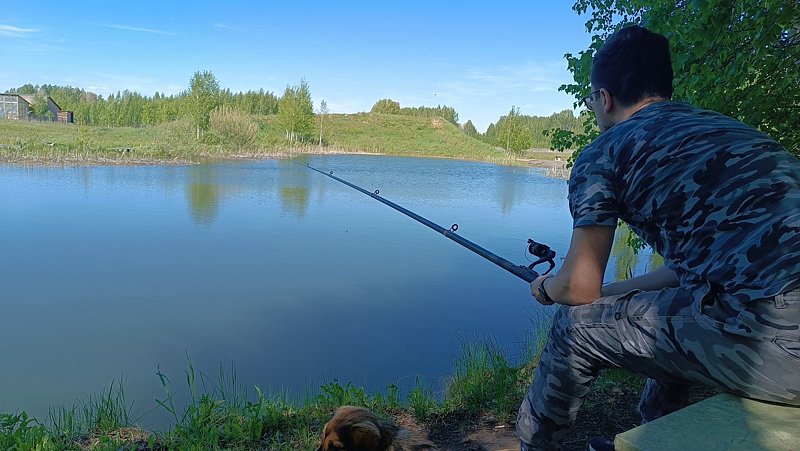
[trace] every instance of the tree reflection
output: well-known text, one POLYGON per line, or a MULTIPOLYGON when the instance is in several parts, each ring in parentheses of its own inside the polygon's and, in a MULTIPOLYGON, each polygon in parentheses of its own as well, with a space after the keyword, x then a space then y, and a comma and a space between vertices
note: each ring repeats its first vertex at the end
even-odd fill
POLYGON ((198 224, 211 224, 215 220, 218 213, 220 198, 220 185, 213 180, 213 169, 208 166, 200 166, 196 167, 192 167, 189 172, 189 181, 187 189, 188 198, 193 221, 198 224))
POLYGON ((302 218, 306 212, 309 196, 309 189, 306 187, 281 187, 280 192, 281 200, 284 210, 295 213, 302 218))
MULTIPOLYGON (((295 213, 300 217, 304 216, 307 209, 308 203, 310 196, 311 171, 289 161, 285 161, 286 169, 279 172, 279 189, 281 204, 284 211, 295 213)), ((309 160, 308 156, 303 156, 294 161, 303 165, 308 164, 309 160)))
POLYGON ((505 167, 501 167, 498 173, 498 202, 502 212, 506 214, 510 212, 517 198, 517 191, 519 183, 518 176, 519 171, 517 168, 505 167))

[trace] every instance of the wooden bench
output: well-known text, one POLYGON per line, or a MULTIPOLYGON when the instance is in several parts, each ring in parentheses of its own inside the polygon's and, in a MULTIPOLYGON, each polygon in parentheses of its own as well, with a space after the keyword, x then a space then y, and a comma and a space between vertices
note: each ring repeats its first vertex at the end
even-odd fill
POLYGON ((765 403, 726 394, 720 394, 694 404, 668 415, 620 434, 615 437, 615 449, 623 451, 661 451, 674 450, 683 451, 702 450, 706 451, 753 450, 765 450, 796 451, 800 450, 800 408, 783 406, 765 403))

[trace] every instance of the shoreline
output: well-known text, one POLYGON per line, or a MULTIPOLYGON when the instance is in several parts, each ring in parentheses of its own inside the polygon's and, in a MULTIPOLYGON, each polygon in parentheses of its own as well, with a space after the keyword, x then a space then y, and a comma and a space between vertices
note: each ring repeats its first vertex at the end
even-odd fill
MULTIPOLYGON (((387 156, 404 156, 424 158, 449 159, 468 161, 477 161, 505 165, 502 162, 430 155, 402 155, 380 152, 358 151, 339 149, 314 149, 304 148, 297 149, 257 152, 249 152, 217 156, 205 154, 198 154, 193 157, 160 158, 154 157, 140 157, 128 152, 120 153, 116 155, 100 155, 92 153, 81 153, 77 152, 45 156, 43 155, 26 154, 14 157, 0 154, 0 166, 73 167, 106 166, 182 166, 195 165, 213 162, 258 160, 279 159, 288 159, 304 155, 364 155, 387 156)), ((568 171, 566 167, 566 161, 549 160, 517 157, 511 160, 515 165, 559 171, 568 171)))

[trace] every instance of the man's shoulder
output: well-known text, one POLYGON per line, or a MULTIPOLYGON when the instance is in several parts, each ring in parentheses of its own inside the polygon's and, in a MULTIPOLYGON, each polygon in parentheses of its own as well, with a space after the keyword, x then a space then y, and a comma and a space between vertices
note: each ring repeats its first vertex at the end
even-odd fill
POLYGON ((718 112, 697 107, 690 104, 681 102, 666 101, 651 105, 634 114, 627 120, 610 129, 605 146, 614 145, 619 149, 624 149, 626 144, 645 149, 651 156, 661 152, 676 153, 692 152, 693 149, 706 147, 749 150, 754 147, 761 147, 768 143, 778 145, 771 137, 742 122, 718 112))
POLYGON ((680 130, 689 133, 722 127, 745 126, 741 122, 717 112, 696 107, 687 103, 667 101, 651 105, 636 113, 629 120, 622 123, 635 130, 640 130, 640 133, 668 138, 672 137, 672 134, 663 134, 667 130, 680 130))
POLYGON ((749 135, 761 138, 768 137, 760 131, 736 119, 716 111, 700 108, 684 102, 667 101, 654 104, 634 114, 631 121, 627 121, 632 128, 641 128, 644 132, 670 139, 682 135, 694 135, 714 131, 715 135, 720 136, 730 134, 732 138, 740 140, 749 135))

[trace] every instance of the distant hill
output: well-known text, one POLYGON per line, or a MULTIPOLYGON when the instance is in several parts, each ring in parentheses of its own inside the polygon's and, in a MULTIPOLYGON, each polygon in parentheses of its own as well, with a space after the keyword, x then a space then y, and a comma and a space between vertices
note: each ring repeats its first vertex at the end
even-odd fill
POLYGON ((66 161, 84 163, 112 160, 132 163, 196 161, 208 158, 266 157, 300 153, 313 153, 366 152, 393 155, 423 156, 493 162, 507 164, 520 160, 555 160, 560 154, 544 149, 510 152, 467 135, 458 127, 444 119, 373 113, 329 114, 315 118, 315 136, 307 136, 301 141, 290 144, 286 140, 285 133, 277 124, 277 116, 252 115, 250 120, 258 124, 258 134, 252 143, 241 149, 234 149, 226 146, 209 134, 200 141, 196 140, 193 126, 185 120, 139 127, 109 127, 0 120, 0 161, 25 161, 29 162, 66 161), (320 120, 322 128, 322 146, 318 145, 320 120))
MULTIPOLYGON (((396 155, 417 155, 473 159, 488 159, 506 157, 506 152, 465 134, 458 127, 444 119, 373 113, 358 113, 356 114, 329 114, 322 117, 322 136, 323 146, 335 149, 384 153, 396 155)), ((318 128, 320 124, 320 115, 315 120, 318 128)), ((318 137, 308 142, 318 144, 318 137)))

